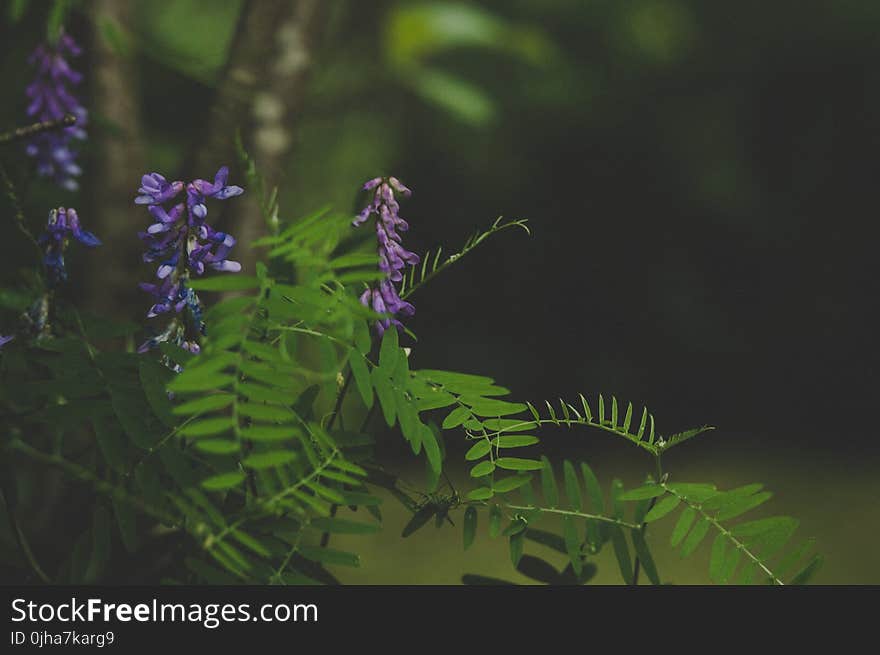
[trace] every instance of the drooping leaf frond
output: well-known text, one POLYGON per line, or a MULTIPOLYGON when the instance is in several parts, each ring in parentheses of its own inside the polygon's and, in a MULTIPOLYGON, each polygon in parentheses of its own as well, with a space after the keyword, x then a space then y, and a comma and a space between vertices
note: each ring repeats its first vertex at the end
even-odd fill
POLYGON ((652 483, 621 495, 621 501, 657 500, 641 520, 646 524, 677 515, 670 542, 673 547, 679 549, 682 557, 691 556, 712 532, 716 535, 711 545, 709 574, 713 582, 747 584, 762 582, 769 584, 804 584, 821 565, 821 556, 807 556, 813 545, 812 540, 808 540, 789 550, 785 550, 798 526, 798 520, 787 516, 780 516, 730 523, 765 503, 773 495, 763 490, 762 484, 751 484, 722 492, 713 485, 700 483, 678 483, 662 481, 658 484, 652 483))

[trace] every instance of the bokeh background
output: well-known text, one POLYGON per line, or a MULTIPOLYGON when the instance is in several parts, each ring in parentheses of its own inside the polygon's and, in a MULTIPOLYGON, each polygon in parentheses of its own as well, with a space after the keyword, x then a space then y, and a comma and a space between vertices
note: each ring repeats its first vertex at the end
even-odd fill
MULTIPOLYGON (((87 51, 73 66, 86 73, 82 91, 91 114, 81 191, 67 193, 34 179, 26 209, 35 226, 53 204, 72 205, 107 245, 92 262, 72 252, 73 265, 87 270, 73 291, 88 305, 139 323, 145 305, 134 284, 149 271, 137 259, 143 215, 130 204, 143 171, 207 178, 224 162, 241 181, 231 145, 236 129, 271 181, 278 185, 282 220, 292 220, 326 205, 355 211, 361 182, 380 173, 396 175, 415 191, 403 212, 412 225, 407 244, 417 252, 443 245, 451 249, 499 216, 528 219, 533 233, 503 232, 431 283, 416 299, 414 366, 486 373, 529 401, 606 392, 650 406, 664 434, 707 422, 720 428, 670 455, 666 466, 686 478, 732 486, 760 480, 779 493, 767 511, 801 517, 800 535, 816 535, 827 562, 816 583, 879 583, 880 566, 874 557, 880 511, 875 304, 877 297, 875 213, 880 137, 880 4, 867 0, 711 3, 698 0, 483 0, 479 1, 265 0, 73 1, 66 27, 87 51)), ((365 568, 341 576, 348 582, 456 582, 464 570, 514 579, 502 543, 479 540, 473 552, 461 553, 460 530, 424 530, 405 542, 398 538, 406 513, 388 503, 386 532, 364 552, 365 568), (444 551, 427 565, 424 552, 444 551)), ((45 35, 49 2, 0 1, 0 131, 25 123, 26 56, 45 35)), ((545 440, 557 455, 588 459, 599 472, 635 485, 650 462, 601 433, 558 430, 545 440)), ((2 286, 15 286, 31 263, 0 199, 2 286)), ((705 582, 705 567, 662 556, 656 547, 663 577, 678 582, 705 582)), ((261 229, 245 215, 224 217, 248 239, 261 229)), ((599 581, 614 581, 614 565, 600 561, 599 581)), ((453 462, 463 448, 450 442, 453 462)))

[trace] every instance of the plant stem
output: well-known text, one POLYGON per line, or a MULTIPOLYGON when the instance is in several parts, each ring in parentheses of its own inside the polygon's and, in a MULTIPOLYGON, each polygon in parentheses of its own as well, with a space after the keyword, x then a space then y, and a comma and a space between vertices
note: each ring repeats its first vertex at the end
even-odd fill
MULTIPOLYGON (((634 563, 632 586, 638 586, 641 565, 641 561, 637 553, 636 555, 634 563)), ((662 482, 663 474, 660 452, 655 455, 656 470, 658 483, 662 482)), ((656 503, 658 497, 653 497, 650 502, 646 513, 651 511, 656 503)), ((639 528, 644 538, 644 536, 647 530, 647 523, 643 523, 639 528)))
POLYGON ((373 416, 376 410, 378 404, 378 400, 370 409, 366 415, 360 427, 359 432, 363 432, 366 428, 373 416))
POLYGON ((327 428, 328 431, 332 429, 334 423, 338 416, 341 420, 341 410, 343 402, 352 380, 353 374, 349 366, 349 370, 344 380, 343 385, 338 393, 332 415, 328 423, 327 428))
POLYGON ((28 138, 43 132, 73 126, 77 120, 73 114, 67 114, 58 120, 37 122, 30 125, 14 129, 0 134, 0 144, 3 144, 28 138))
MULTIPOLYGON (((344 399, 353 377, 353 373, 350 367, 342 387, 338 393, 332 416, 329 421, 327 427, 328 432, 332 427, 337 417, 341 417, 341 410, 344 399)), ((329 532, 324 532, 319 543, 322 548, 327 547, 331 536, 329 532)), ((332 504, 330 510, 330 518, 335 517, 339 507, 338 504, 332 504)))
POLYGON ((571 510, 566 510, 554 508, 548 508, 533 506, 514 505, 505 503, 504 506, 509 509, 525 511, 537 511, 543 513, 549 513, 595 520, 614 524, 623 527, 631 528, 635 529, 641 526, 619 519, 602 515, 584 513, 571 510))
POLYGON ((9 500, 9 495, 4 488, 2 492, 3 499, 6 506, 10 526, 15 537, 20 550, 33 571, 44 583, 51 584, 51 580, 41 567, 33 553, 18 520, 15 510, 9 500))
POLYGON ((18 439, 13 439, 9 445, 13 449, 38 461, 63 469, 76 479, 91 484, 97 491, 131 505, 158 520, 169 525, 176 525, 177 521, 172 517, 161 510, 128 493, 123 489, 95 476, 91 471, 58 455, 49 454, 34 448, 18 439))
POLYGON ((568 428, 580 425, 599 429, 624 438, 656 457, 660 452, 656 445, 638 439, 636 435, 624 432, 605 423, 600 423, 595 420, 580 417, 576 418, 537 419, 527 420, 509 426, 503 429, 487 431, 486 437, 493 438, 526 426, 542 426, 547 425, 564 426, 568 428))
POLYGON ((2 163, 0 163, 0 179, 3 183, 7 197, 10 199, 14 209, 14 220, 18 229, 32 244, 41 257, 42 251, 37 240, 28 228, 26 224, 23 208, 20 200, 16 192, 15 187, 11 179, 2 163))

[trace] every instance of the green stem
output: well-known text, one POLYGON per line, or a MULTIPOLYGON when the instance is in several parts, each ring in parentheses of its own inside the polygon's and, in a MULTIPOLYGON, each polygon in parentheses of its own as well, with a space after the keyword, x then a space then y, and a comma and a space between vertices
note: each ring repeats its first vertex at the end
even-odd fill
POLYGON ((592 514, 570 510, 566 510, 554 508, 548 508, 533 506, 526 506, 503 503, 509 509, 524 511, 537 511, 543 513, 549 513, 586 519, 590 519, 613 524, 620 526, 634 529, 641 526, 635 524, 619 519, 602 515, 592 514))
POLYGON ((569 428, 580 425, 599 429, 624 438, 655 456, 656 457, 660 452, 656 445, 637 439, 636 435, 630 434, 614 428, 609 425, 602 424, 585 418, 573 419, 558 418, 556 419, 541 419, 523 420, 520 424, 515 424, 503 429, 489 432, 487 437, 492 438, 517 430, 517 428, 528 426, 539 426, 551 424, 558 426, 564 426, 569 428))
POLYGON ((47 574, 43 571, 30 547, 26 537, 17 518, 17 514, 8 499, 9 495, 4 489, 2 494, 7 510, 7 514, 12 531, 16 539, 17 544, 25 559, 29 564, 34 573, 46 584, 51 584, 51 580, 47 574))
POLYGON ((343 402, 351 383, 353 376, 353 374, 349 366, 349 370, 344 380, 343 385, 338 393, 332 415, 327 425, 328 432, 332 429, 333 425, 337 418, 341 418, 341 411, 343 402))
POLYGON ((271 509, 274 504, 288 495, 293 491, 305 485, 322 474, 324 470, 328 468, 340 453, 338 449, 334 448, 332 452, 328 454, 324 461, 307 476, 303 478, 291 486, 280 491, 266 501, 267 507, 271 509))
MULTIPOLYGON (((640 557, 636 554, 634 565, 634 571, 632 583, 633 587, 638 585, 641 563, 640 557)), ((655 461, 657 477, 658 482, 663 480, 663 472, 660 453, 658 452, 655 457, 655 461)), ((658 497, 653 497, 650 502, 646 513, 651 511, 656 503, 658 497)), ((648 524, 643 522, 639 528, 643 537, 646 533, 648 524)))
MULTIPOLYGON (((179 525, 174 517, 134 496, 128 494, 125 490, 97 477, 91 471, 60 456, 46 453, 31 446, 16 438, 9 443, 9 447, 35 460, 61 469, 71 475, 74 479, 91 484, 96 491, 130 505, 167 525, 179 525)), ((269 499, 262 501, 263 506, 270 510, 273 504, 319 476, 339 454, 339 450, 333 450, 320 465, 310 474, 293 485, 282 490, 269 499)), ((209 535, 207 539, 202 539, 199 534, 189 531, 196 540, 201 543, 207 551, 254 516, 245 516, 225 527, 215 535, 209 535)), ((288 561, 294 552, 288 553, 288 561)))
POLYGON ((133 474, 136 468, 151 456, 160 450, 163 446, 186 426, 191 422, 203 416, 205 412, 200 412, 186 418, 183 422, 176 426, 165 435, 155 444, 147 449, 143 455, 131 465, 125 475, 126 478, 130 478, 133 474))
POLYGON ((284 559, 275 572, 271 580, 276 580, 279 582, 283 582, 281 576, 289 564, 291 559, 298 549, 303 535, 307 526, 308 522, 305 522, 301 527, 296 539, 287 553, 284 559))
POLYGON ((377 400, 369 410, 366 415, 360 427, 359 432, 363 432, 366 428, 373 417, 376 411, 378 404, 377 400))
MULTIPOLYGON (((337 396, 336 402, 333 410, 333 414, 330 419, 327 426, 328 433, 332 428, 338 416, 341 421, 341 410, 344 399, 352 380, 353 374, 349 366, 349 371, 345 379, 344 383, 337 396)), ((328 546, 331 536, 329 532, 323 532, 320 542, 320 546, 324 548, 328 546)), ((335 517, 338 511, 338 504, 331 504, 330 517, 335 517)))
POLYGON ((23 208, 17 194, 13 183, 4 166, 0 162, 0 179, 4 185, 7 197, 9 197, 14 209, 14 214, 13 218, 19 231, 28 239, 37 251, 40 257, 43 253, 37 240, 28 228, 26 224, 23 208))
POLYGON ((89 470, 64 458, 59 455, 49 454, 34 448, 18 439, 14 439, 8 444, 11 448, 33 459, 59 468, 70 474, 74 478, 92 485, 95 490, 132 506, 160 521, 168 525, 176 525, 177 521, 171 516, 136 497, 130 495, 122 489, 96 476, 89 470))

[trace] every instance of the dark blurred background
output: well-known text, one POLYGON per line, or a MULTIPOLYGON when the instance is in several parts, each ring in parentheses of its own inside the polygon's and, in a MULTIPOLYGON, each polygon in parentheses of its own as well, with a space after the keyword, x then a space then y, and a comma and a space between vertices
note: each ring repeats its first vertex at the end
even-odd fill
MULTIPOLYGON (((809 529, 862 534, 854 523, 876 527, 878 514, 874 303, 876 296, 874 223, 880 107, 880 4, 872 1, 708 3, 697 0, 484 0, 477 2, 300 2, 180 0, 118 1, 75 2, 67 28, 88 50, 74 65, 85 73, 92 123, 84 154, 83 189, 75 195, 36 181, 27 206, 35 226, 51 204, 72 204, 116 252, 134 252, 129 259, 107 257, 75 292, 97 307, 118 287, 114 311, 137 322, 144 304, 131 285, 149 270, 136 259, 144 216, 131 205, 141 172, 156 170, 187 177, 209 177, 228 156, 235 118, 249 148, 280 188, 281 219, 290 220, 330 203, 339 210, 357 210, 359 184, 374 175, 395 174, 415 191, 401 212, 411 223, 407 245, 418 252, 441 244, 451 250, 499 216, 529 219, 533 237, 515 230, 499 234, 414 296, 415 366, 489 374, 524 400, 606 392, 650 406, 664 434, 707 422, 721 428, 676 458, 702 478, 728 474, 732 483, 759 479, 791 495, 775 509, 804 515, 809 529), (229 89, 237 60, 249 65, 252 79, 240 89, 229 89)), ((45 34, 45 7, 32 1, 16 24, 4 19, 0 28, 1 129, 25 123, 26 55, 45 34)), ((825 581, 880 580, 840 555, 864 556, 863 543, 842 542, 825 581)), ((575 456, 615 457, 627 447, 591 433, 563 434, 563 447, 583 447, 575 456)), ((17 234, 7 227, 0 241, 4 287, 30 262, 17 234)))

